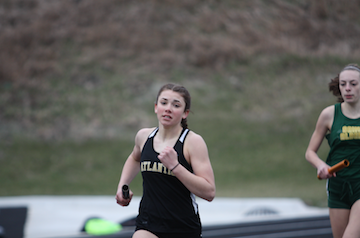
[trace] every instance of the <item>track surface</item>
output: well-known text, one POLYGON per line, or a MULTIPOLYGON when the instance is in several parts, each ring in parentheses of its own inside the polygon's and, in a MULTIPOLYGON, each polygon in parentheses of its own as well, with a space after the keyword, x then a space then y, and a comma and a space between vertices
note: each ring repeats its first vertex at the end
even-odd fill
MULTIPOLYGON (((117 238, 130 238, 134 231, 134 219, 137 215, 141 197, 133 197, 132 203, 127 207, 121 207, 114 202, 114 196, 19 196, 17 197, 0 197, 0 224, 6 233, 6 238, 117 238), (120 233, 104 236, 92 236, 81 231, 88 218, 98 217, 111 222, 119 223, 124 227, 120 233)), ((294 198, 218 198, 210 203, 199 199, 198 203, 201 210, 201 219, 203 226, 203 238, 220 237, 225 238, 238 237, 259 238, 308 237, 316 237, 321 238, 332 237, 330 226, 328 209, 307 206, 302 200, 294 198)))
MULTIPOLYGON (((203 227, 203 238, 332 238, 332 233, 329 218, 328 216, 318 216, 316 217, 310 217, 291 219, 286 219, 270 221, 252 222, 247 223, 245 222, 234 224, 214 226, 207 226, 203 227)), ((135 227, 125 227, 124 230, 116 234, 103 236, 96 236, 98 238, 131 238, 135 227)), ((94 237, 94 236, 86 236, 87 238, 94 237)), ((70 237, 74 238, 78 237, 70 237)))

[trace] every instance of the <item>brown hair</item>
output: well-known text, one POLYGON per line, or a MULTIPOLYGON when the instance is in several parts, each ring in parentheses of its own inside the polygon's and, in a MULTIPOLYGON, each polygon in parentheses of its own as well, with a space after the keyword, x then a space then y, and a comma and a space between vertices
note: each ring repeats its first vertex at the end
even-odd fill
MULTIPOLYGON (((188 110, 190 110, 191 104, 191 98, 190 94, 186 88, 180 85, 178 85, 171 83, 169 83, 162 86, 159 91, 156 99, 155 104, 157 104, 158 100, 159 97, 162 92, 166 90, 171 90, 180 94, 183 98, 185 102, 185 107, 184 112, 188 110)), ((188 128, 187 122, 187 118, 183 119, 182 118, 181 125, 182 127, 186 129, 188 128)))
POLYGON ((348 65, 344 67, 341 71, 335 78, 331 79, 331 81, 329 84, 329 91, 332 91, 333 95, 334 95, 337 97, 337 101, 340 102, 344 102, 344 101, 342 97, 339 85, 339 79, 340 73, 344 71, 345 70, 355 70, 359 72, 360 74, 360 67, 356 64, 348 64, 348 65))

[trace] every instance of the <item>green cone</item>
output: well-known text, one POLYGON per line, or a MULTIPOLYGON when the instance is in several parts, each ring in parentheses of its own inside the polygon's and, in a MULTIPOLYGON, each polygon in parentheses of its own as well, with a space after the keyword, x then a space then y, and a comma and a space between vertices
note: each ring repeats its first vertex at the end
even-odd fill
POLYGON ((122 229, 122 226, 119 224, 113 222, 98 218, 94 218, 88 220, 85 225, 85 230, 88 234, 97 235, 101 235, 112 234, 118 232, 122 229))

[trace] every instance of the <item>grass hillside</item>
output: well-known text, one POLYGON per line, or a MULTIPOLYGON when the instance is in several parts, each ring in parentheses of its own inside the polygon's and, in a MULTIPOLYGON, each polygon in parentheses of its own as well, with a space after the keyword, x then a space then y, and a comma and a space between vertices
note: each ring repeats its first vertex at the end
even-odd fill
MULTIPOLYGON (((114 194, 124 161, 131 151, 135 134, 142 127, 156 126, 153 104, 159 87, 166 82, 180 83, 188 88, 192 96, 192 112, 189 118, 189 128, 202 135, 207 143, 216 178, 218 196, 249 197, 300 197, 310 204, 325 206, 325 182, 316 180, 316 172, 304 159, 305 150, 320 111, 326 106, 335 103, 336 99, 328 92, 327 83, 349 62, 359 62, 360 48, 358 41, 360 34, 360 0, 341 2, 333 0, 319 1, 256 0, 252 1, 194 1, 156 0, 152 1, 74 0, 2 0, 0 4, 0 168, 0 196, 36 194, 114 194)), ((139 175, 131 186, 137 195, 141 195, 141 179, 139 175)), ((326 159, 327 147, 325 140, 319 154, 326 159)))

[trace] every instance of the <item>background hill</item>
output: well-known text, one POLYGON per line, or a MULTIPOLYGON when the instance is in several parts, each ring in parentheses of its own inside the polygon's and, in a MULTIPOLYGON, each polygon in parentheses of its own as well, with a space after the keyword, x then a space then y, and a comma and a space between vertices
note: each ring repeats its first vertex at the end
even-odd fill
MULTIPOLYGON (((335 103, 336 99, 328 92, 327 83, 348 63, 359 62, 360 48, 360 0, 350 0, 343 2, 333 0, 303 1, 267 0, 242 1, 162 0, 143 1, 83 0, 0 0, 0 156, 0 177, 1 195, 44 194, 114 194, 123 162, 131 151, 134 135, 141 127, 156 126, 153 104, 157 91, 162 84, 169 81, 182 84, 188 88, 193 98, 192 113, 189 119, 190 128, 202 135, 207 143, 214 168, 219 196, 299 196, 311 204, 322 204, 325 198, 324 183, 317 181, 315 171, 304 159, 305 150, 322 107, 335 103)), ((132 188, 141 194, 141 183, 138 177, 132 188)), ((327 146, 319 152, 325 160, 327 146)))

